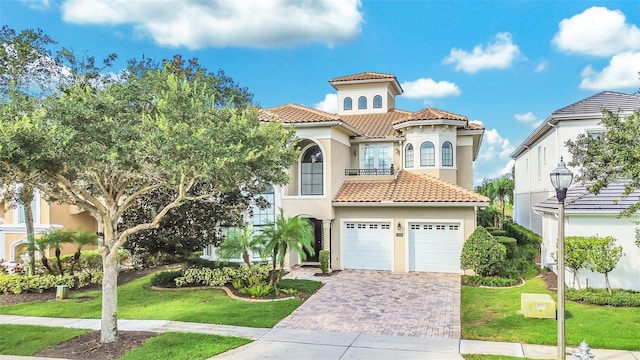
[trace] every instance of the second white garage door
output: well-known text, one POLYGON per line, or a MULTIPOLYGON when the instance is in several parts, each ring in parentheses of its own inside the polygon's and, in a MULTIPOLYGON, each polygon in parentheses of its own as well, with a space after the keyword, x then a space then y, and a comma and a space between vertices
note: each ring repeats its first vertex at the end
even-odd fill
POLYGON ((393 234, 390 222, 362 222, 353 221, 349 222, 345 222, 342 234, 343 255, 344 259, 343 264, 345 269, 392 270, 393 262, 393 234))
POLYGON ((459 223, 409 223, 409 271, 460 273, 460 258, 463 242, 463 234, 459 223))

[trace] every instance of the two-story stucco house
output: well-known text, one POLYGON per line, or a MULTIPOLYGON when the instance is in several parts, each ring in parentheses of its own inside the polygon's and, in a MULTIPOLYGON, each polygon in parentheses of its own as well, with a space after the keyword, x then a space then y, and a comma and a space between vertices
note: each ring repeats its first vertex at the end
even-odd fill
MULTIPOLYGON (((79 207, 72 205, 49 202, 42 198, 39 191, 36 190, 32 204, 34 219, 34 229, 36 234, 40 234, 52 228, 74 229, 79 228, 86 230, 93 230, 97 229, 97 222, 89 213, 80 209, 79 207)), ((20 261, 20 256, 27 252, 27 235, 25 221, 25 214, 23 205, 19 205, 13 208, 6 208, 0 205, 0 259, 7 261, 20 261)), ((75 245, 71 244, 64 244, 62 251, 64 253, 71 253, 76 251, 75 245)))
MULTIPOLYGON (((551 184, 549 174, 558 164, 561 156, 568 163, 572 157, 565 144, 568 139, 575 140, 579 133, 596 136, 604 130, 601 124, 603 108, 613 111, 620 111, 621 116, 628 115, 640 107, 640 96, 636 95, 604 91, 555 111, 510 155, 515 161, 515 181, 513 215, 515 222, 543 236, 541 252, 541 264, 555 270, 558 231, 557 216, 557 201, 555 197, 555 190, 551 184)), ((640 290, 640 251, 635 245, 635 230, 637 218, 618 218, 619 213, 633 201, 637 201, 639 195, 635 193, 623 200, 624 187, 619 184, 613 184, 596 195, 590 193, 584 184, 576 183, 569 189, 565 203, 565 235, 570 236, 613 236, 624 249, 625 255, 610 276, 612 286, 640 290)), ((604 276, 584 270, 579 275, 585 285, 587 281, 590 287, 604 287, 604 276)), ((573 277, 568 273, 566 279, 569 280, 573 277)), ((571 169, 577 175, 577 169, 571 169)))
MULTIPOLYGON (((259 226, 283 209, 285 216, 307 218, 314 225, 316 254, 321 249, 329 250, 332 269, 370 269, 400 272, 415 271, 461 273, 460 256, 463 243, 476 227, 476 207, 488 205, 488 198, 473 192, 472 165, 478 154, 484 131, 482 126, 469 123, 467 117, 431 108, 413 112, 395 109, 395 98, 404 91, 393 74, 366 72, 332 79, 328 81, 338 93, 338 113, 333 114, 300 105, 290 104, 264 109, 260 115, 262 121, 278 121, 295 128, 301 151, 298 162, 289 170, 291 182, 286 186, 270 189, 273 208, 265 210, 255 209, 254 226, 259 226)), ((299 264, 300 260, 291 255, 290 264, 299 264)), ((214 256, 213 249, 207 249, 205 255, 214 256)), ((316 256, 307 261, 318 261, 316 256)))

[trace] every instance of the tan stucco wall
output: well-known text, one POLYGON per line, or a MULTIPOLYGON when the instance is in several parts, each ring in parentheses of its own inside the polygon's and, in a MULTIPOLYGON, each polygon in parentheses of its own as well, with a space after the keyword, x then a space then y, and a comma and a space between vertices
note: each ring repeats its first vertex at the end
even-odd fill
POLYGON ((63 225, 63 229, 73 229, 80 228, 86 231, 97 231, 97 221, 86 211, 76 214, 70 214, 69 208, 69 204, 51 204, 50 223, 63 225))
POLYGON ((337 207, 335 211, 336 216, 331 225, 331 264, 333 269, 341 269, 341 219, 363 219, 363 221, 374 221, 378 219, 393 219, 392 225, 394 233, 394 272, 406 272, 408 267, 407 258, 407 222, 411 220, 426 221, 461 220, 465 241, 474 230, 476 225, 475 218, 475 211, 473 207, 435 207, 429 208, 407 207, 337 207), (397 223, 400 223, 402 228, 401 234, 397 232, 397 223))
POLYGON ((472 146, 457 146, 456 150, 457 154, 456 158, 457 160, 457 175, 456 184, 470 190, 473 190, 473 173, 472 146))

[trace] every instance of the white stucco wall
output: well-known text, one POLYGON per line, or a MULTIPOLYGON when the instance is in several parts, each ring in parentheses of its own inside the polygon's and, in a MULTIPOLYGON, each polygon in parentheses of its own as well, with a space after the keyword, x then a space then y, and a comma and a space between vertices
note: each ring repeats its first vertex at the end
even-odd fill
MULTIPOLYGON (((640 250, 635 244, 635 225, 633 221, 640 218, 616 218, 616 214, 570 214, 566 214, 565 230, 565 236, 612 236, 618 240, 616 244, 623 247, 624 256, 620 260, 617 266, 609 275, 610 284, 614 288, 619 288, 635 290, 640 290, 640 250)), ((547 213, 544 217, 543 224, 542 264, 544 266, 554 262, 551 256, 551 252, 555 252, 557 247, 557 219, 554 214, 547 213)), ((579 272, 579 277, 582 287, 586 287, 601 288, 605 288, 605 279, 603 274, 595 273, 585 269, 579 272)), ((565 278, 568 286, 572 286, 573 274, 567 271, 565 278)))

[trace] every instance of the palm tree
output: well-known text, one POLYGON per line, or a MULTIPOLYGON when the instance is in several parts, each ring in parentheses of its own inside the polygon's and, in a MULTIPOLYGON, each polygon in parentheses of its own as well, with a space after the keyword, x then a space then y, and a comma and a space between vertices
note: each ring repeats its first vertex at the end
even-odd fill
MULTIPOLYGON (((73 242, 72 233, 64 230, 51 228, 38 239, 38 242, 44 242, 47 246, 47 248, 52 248, 55 250, 55 254, 57 262, 57 270, 59 275, 62 276, 64 275, 64 271, 62 265, 61 258, 60 260, 61 255, 62 247, 65 243, 69 243, 73 242)), ((45 259, 43 251, 42 253, 43 255, 43 259, 45 259)), ((48 268, 49 272, 52 270, 48 268)))
POLYGON ((492 204, 498 203, 501 217, 496 217, 494 225, 501 228, 502 222, 505 218, 505 206, 507 198, 511 201, 513 197, 514 183, 511 174, 506 174, 494 179, 485 179, 482 184, 475 188, 477 192, 490 198, 492 204))
POLYGON ((288 248, 289 250, 298 254, 303 261, 307 258, 307 251, 312 257, 315 253, 313 245, 313 228, 307 219, 297 217, 293 218, 285 218, 281 210, 280 214, 275 222, 271 222, 267 224, 259 236, 265 244, 265 254, 271 254, 273 258, 273 270, 270 282, 277 290, 284 273, 284 264, 288 248), (276 269, 276 262, 279 266, 277 277, 272 276, 276 269))
POLYGON ((243 261, 250 267, 251 266, 250 253, 262 253, 264 249, 264 245, 261 238, 252 236, 252 227, 247 223, 243 228, 235 228, 231 229, 223 241, 218 246, 216 249, 216 253, 220 258, 228 260, 235 258, 242 257, 243 261))
POLYGON ((89 231, 85 231, 81 229, 77 229, 72 233, 71 238, 73 242, 77 245, 77 249, 73 257, 73 262, 71 268, 71 272, 72 274, 79 261, 81 255, 81 251, 84 246, 89 245, 98 245, 98 237, 96 233, 89 231))

